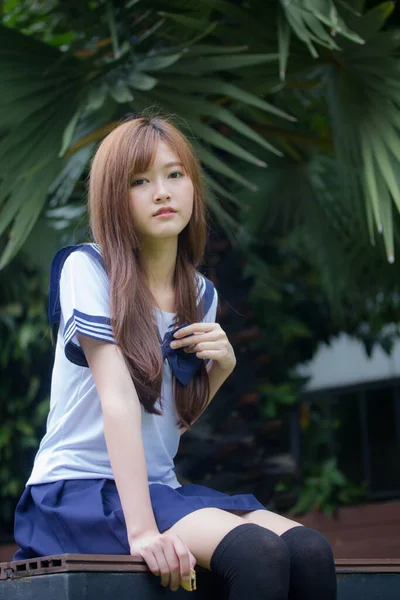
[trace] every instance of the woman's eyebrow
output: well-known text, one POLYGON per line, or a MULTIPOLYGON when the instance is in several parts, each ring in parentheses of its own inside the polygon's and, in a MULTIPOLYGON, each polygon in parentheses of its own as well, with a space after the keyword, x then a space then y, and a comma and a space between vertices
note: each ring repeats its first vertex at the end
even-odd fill
POLYGON ((169 168, 175 166, 179 166, 183 167, 183 163, 178 161, 175 161, 167 163, 164 166, 164 168, 169 168))
MULTIPOLYGON (((178 161, 172 161, 165 164, 164 164, 162 168, 167 169, 165 168, 170 168, 174 166, 179 166, 183 168, 184 166, 182 162, 178 161)), ((155 167, 150 167, 145 171, 135 173, 135 175, 140 174, 142 174, 150 172, 155 167)))

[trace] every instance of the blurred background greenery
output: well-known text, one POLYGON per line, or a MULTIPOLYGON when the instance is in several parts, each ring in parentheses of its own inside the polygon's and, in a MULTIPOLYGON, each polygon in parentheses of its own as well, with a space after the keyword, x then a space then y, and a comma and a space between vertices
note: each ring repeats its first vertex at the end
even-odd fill
POLYGON ((52 256, 60 246, 87 240, 86 181, 91 154, 100 140, 123 118, 149 108, 173 115, 200 154, 209 188, 210 232, 203 272, 216 283, 222 302, 220 320, 237 352, 238 366, 197 426, 183 437, 177 467, 181 479, 207 484, 232 493, 252 492, 273 509, 300 511, 321 510, 329 514, 342 505, 363 502, 370 497, 364 471, 349 468, 343 449, 351 447, 358 416, 332 410, 332 402, 323 395, 307 395, 307 378, 298 374, 296 366, 312 358, 319 347, 345 332, 363 343, 368 355, 378 346, 389 354, 398 336, 399 288, 395 259, 399 247, 400 115, 400 25, 393 1, 359 0, 167 0, 90 0, 3 0, 0 4, 0 378, 0 533, 11 533, 14 505, 28 476, 47 416, 53 355, 47 319, 48 270, 52 256))

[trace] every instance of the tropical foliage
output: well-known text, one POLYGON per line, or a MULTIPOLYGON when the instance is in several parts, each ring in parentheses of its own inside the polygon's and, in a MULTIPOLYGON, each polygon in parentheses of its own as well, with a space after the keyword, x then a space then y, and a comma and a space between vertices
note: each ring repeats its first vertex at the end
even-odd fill
MULTIPOLYGON (((253 488, 267 501, 275 485, 275 499, 281 494, 288 506, 294 502, 295 467, 287 457, 287 416, 300 397, 303 382, 293 374, 293 365, 310 357, 321 340, 328 340, 341 329, 361 338, 369 351, 376 342, 389 351, 392 340, 381 333, 384 322, 398 322, 400 290, 393 263, 398 246, 400 154, 397 140, 400 124, 398 72, 400 37, 393 2, 373 0, 201 0, 126 0, 118 2, 110 0, 5 0, 1 3, 0 48, 0 301, 2 406, 0 436, 0 489, 9 499, 18 495, 35 445, 42 431, 47 402, 50 353, 46 316, 47 273, 51 256, 60 245, 87 239, 85 195, 89 160, 97 143, 122 119, 150 109, 173 114, 200 154, 208 183, 213 233, 219 232, 205 264, 227 301, 224 326, 239 348, 241 367, 195 432, 184 435, 181 471, 197 481, 216 479, 229 490, 253 488), (211 438, 219 440, 218 451, 199 460, 199 448, 212 452, 211 438), (228 307, 238 290, 237 309, 244 313, 237 321, 228 307), (242 280, 233 290, 230 273, 242 280), (236 474, 239 455, 244 472, 236 474), (289 479, 278 484, 284 471, 289 479)), ((330 460, 309 469, 309 497, 319 494, 321 507, 351 500, 350 487, 330 460)), ((307 489, 299 506, 310 506, 307 489)))
POLYGON ((48 338, 46 307, 44 299, 44 278, 32 260, 20 253, 16 258, 12 267, 8 266, 3 271, 9 285, 0 287, 0 472, 0 498, 2 509, 0 517, 0 532, 11 531, 16 498, 21 493, 42 434, 49 406, 49 368, 51 364, 52 353, 48 338))
POLYGON ((264 227, 282 208, 296 232, 296 244, 317 261, 331 298, 341 299, 352 283, 364 287, 373 276, 381 287, 394 270, 383 267, 385 250, 388 260, 393 262, 398 218, 399 194, 397 185, 399 154, 397 140, 399 122, 397 82, 399 35, 397 27, 386 27, 395 3, 357 0, 287 0, 238 2, 219 0, 188 1, 170 0, 166 13, 164 2, 132 0, 118 3, 99 0, 84 3, 52 0, 36 2, 5 0, 0 35, 0 76, 5 91, 0 101, 1 160, 0 229, 8 241, 0 262, 4 266, 14 257, 39 218, 50 208, 58 210, 58 217, 77 189, 82 202, 82 177, 95 144, 125 115, 140 112, 151 106, 177 115, 197 148, 207 172, 212 210, 230 237, 247 248, 250 244, 249 232, 241 226, 245 204, 234 194, 240 185, 250 199, 257 179, 259 192, 254 214, 261 212, 264 218, 257 221, 264 227))

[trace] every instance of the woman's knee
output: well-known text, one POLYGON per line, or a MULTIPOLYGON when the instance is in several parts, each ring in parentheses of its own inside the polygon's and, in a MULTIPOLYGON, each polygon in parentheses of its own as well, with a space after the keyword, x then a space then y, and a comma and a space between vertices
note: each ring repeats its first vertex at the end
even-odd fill
POLYGON ((319 531, 306 527, 296 527, 287 531, 281 536, 287 545, 290 553, 291 570, 290 575, 290 598, 294 600, 306 598, 310 600, 319 600, 323 598, 327 600, 336 600, 337 594, 336 572, 332 549, 327 539, 319 531))
POLYGON ((257 524, 243 523, 232 530, 224 537, 216 548, 211 558, 210 566, 213 571, 228 581, 230 586, 234 585, 238 590, 242 590, 247 596, 258 598, 261 590, 269 590, 271 599, 287 598, 290 575, 290 557, 289 550, 285 542, 275 533, 257 524))
POLYGON ((255 569, 260 572, 273 565, 276 570, 277 568, 288 574, 290 566, 290 557, 287 545, 278 535, 256 524, 248 524, 244 523, 231 530, 220 542, 213 553, 210 562, 211 570, 218 570, 217 565, 223 560, 232 571, 242 570, 246 571, 247 568, 255 569))
POLYGON ((302 556, 311 562, 323 560, 333 563, 334 559, 331 545, 325 536, 317 530, 304 526, 300 526, 287 530, 281 537, 288 546, 292 554, 294 553, 298 556, 302 556))

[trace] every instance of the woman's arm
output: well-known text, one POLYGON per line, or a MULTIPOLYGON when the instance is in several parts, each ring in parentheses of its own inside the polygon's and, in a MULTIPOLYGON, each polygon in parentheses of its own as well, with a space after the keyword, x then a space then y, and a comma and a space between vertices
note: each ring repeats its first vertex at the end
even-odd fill
POLYGON ((127 534, 131 554, 142 558, 153 573, 161 576, 161 585, 170 585, 171 589, 177 589, 180 583, 184 584, 184 578, 189 579, 196 560, 189 549, 177 535, 171 532, 159 533, 151 504, 141 429, 141 405, 122 353, 116 345, 77 334, 93 376, 102 406, 105 438, 112 468, 126 522, 127 534))
POLYGON ((210 393, 207 405, 211 402, 216 393, 225 381, 233 371, 234 367, 229 370, 222 369, 219 364, 215 360, 211 360, 207 367, 208 374, 210 387, 210 393))
POLYGON ((141 405, 135 388, 122 354, 116 345, 100 341, 81 334, 77 335, 92 373, 101 402, 104 422, 104 433, 111 465, 126 521, 128 539, 130 543, 136 536, 145 532, 158 532, 158 530, 151 505, 141 428, 141 405))
MULTIPOLYGON (((208 372, 209 381, 210 387, 210 393, 207 404, 202 412, 199 416, 204 412, 216 393, 228 377, 233 372, 234 368, 231 370, 226 370, 222 369, 216 361, 211 360, 206 367, 208 372)), ((186 432, 189 428, 183 428, 179 431, 181 435, 186 432)))

